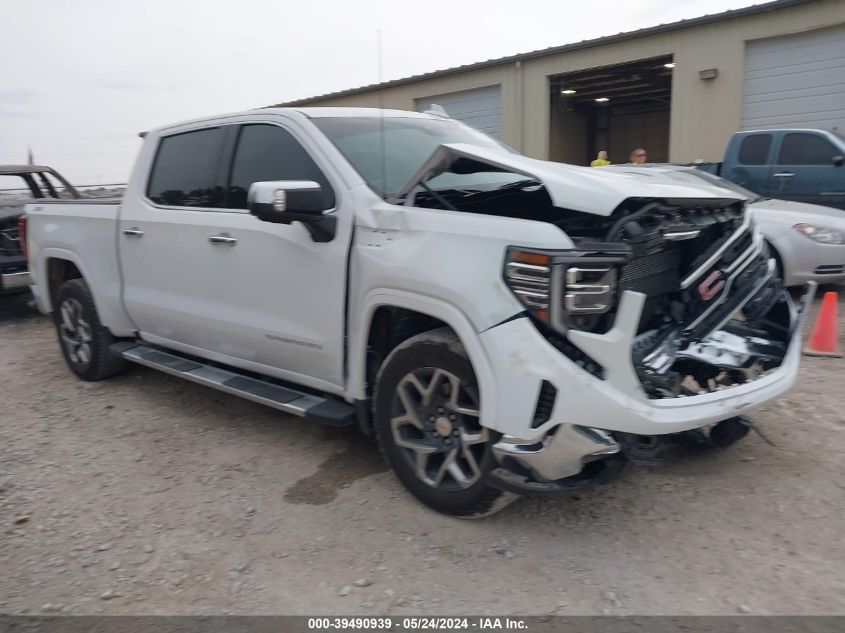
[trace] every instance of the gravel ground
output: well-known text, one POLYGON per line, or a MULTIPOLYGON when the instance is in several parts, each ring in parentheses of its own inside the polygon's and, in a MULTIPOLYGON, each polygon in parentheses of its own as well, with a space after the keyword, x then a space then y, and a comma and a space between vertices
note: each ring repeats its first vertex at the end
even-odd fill
MULTIPOLYGON (((805 358, 796 389, 756 412, 754 419, 776 446, 753 434, 731 449, 697 452, 655 467, 633 467, 612 484, 560 500, 520 500, 495 517, 479 521, 454 520, 426 510, 403 491, 369 442, 352 433, 312 426, 263 407, 138 367, 117 378, 93 384, 77 381, 63 365, 49 320, 31 311, 22 299, 0 301, 0 383, 3 395, 0 453, 0 613, 143 614, 617 614, 845 614, 845 433, 842 359, 805 358)), ((845 322, 841 296, 840 333, 845 322)))

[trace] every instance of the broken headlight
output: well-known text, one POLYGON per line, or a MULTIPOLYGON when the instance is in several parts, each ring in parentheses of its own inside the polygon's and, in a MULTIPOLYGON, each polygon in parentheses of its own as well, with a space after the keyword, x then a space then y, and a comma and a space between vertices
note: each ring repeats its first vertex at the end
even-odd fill
POLYGON ((618 266, 628 259, 630 252, 629 246, 622 244, 603 243, 592 245, 580 244, 578 249, 559 251, 548 251, 510 247, 507 252, 504 271, 505 282, 517 298, 533 316, 556 330, 564 333, 568 327, 589 328, 595 317, 609 312, 615 304, 617 295, 618 266))

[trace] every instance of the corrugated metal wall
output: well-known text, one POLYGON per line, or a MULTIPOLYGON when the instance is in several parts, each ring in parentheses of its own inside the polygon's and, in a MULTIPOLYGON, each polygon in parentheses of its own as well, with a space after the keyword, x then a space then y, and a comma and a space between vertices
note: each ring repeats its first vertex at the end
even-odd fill
POLYGON ((451 117, 461 121, 496 138, 501 138, 501 87, 499 85, 438 95, 416 100, 416 111, 424 111, 430 109, 433 103, 443 107, 451 117))
POLYGON ((672 55, 677 65, 673 73, 669 157, 671 161, 720 160, 730 136, 741 128, 746 42, 775 37, 845 24, 845 0, 816 0, 809 3, 698 27, 688 28, 635 39, 476 69, 471 68, 381 89, 371 89, 352 94, 311 100, 308 105, 384 107, 413 110, 423 101, 431 101, 431 95, 442 95, 497 85, 501 86, 501 140, 529 156, 582 162, 581 152, 571 157, 566 150, 570 145, 567 138, 551 141, 553 134, 560 134, 550 110, 549 76, 664 55, 672 55), (718 68, 718 78, 705 82, 699 78, 699 70, 718 68))
POLYGON ((748 42, 746 46, 745 74, 742 116, 742 129, 756 129, 786 127, 801 127, 845 130, 845 25, 839 27, 757 41, 748 42))

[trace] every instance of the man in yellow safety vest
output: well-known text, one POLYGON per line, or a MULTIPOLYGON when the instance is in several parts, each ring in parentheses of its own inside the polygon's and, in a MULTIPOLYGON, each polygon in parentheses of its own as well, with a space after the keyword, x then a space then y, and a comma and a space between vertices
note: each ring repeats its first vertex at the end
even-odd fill
POLYGON ((608 155, 606 150, 602 150, 597 153, 597 158, 590 163, 591 167, 596 167, 610 165, 611 163, 608 159, 608 155))

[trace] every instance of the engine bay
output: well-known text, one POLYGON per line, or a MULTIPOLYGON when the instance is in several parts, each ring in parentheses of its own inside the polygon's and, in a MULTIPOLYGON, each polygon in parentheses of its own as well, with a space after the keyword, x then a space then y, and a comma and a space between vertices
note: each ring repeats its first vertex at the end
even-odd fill
MULTIPOLYGON (((781 365, 789 342, 792 305, 790 297, 782 288, 773 264, 745 213, 744 202, 733 200, 663 200, 627 199, 608 217, 554 207, 541 182, 525 179, 490 189, 421 190, 413 199, 416 206, 548 222, 567 234, 580 254, 613 255, 600 261, 615 263, 614 307, 625 290, 643 293, 646 297, 630 357, 644 390, 649 398, 681 397, 711 391, 752 380, 781 365)), ((554 334, 545 322, 537 324, 549 337, 560 339, 570 329, 604 333, 614 326, 615 307, 596 314, 575 314, 560 306, 567 291, 567 276, 550 273, 549 311, 564 314, 554 334), (563 286, 555 293, 555 283, 563 286)), ((589 358, 577 361, 597 376, 602 373, 589 358)), ((558 340, 558 348, 565 354, 570 347, 558 340)))

